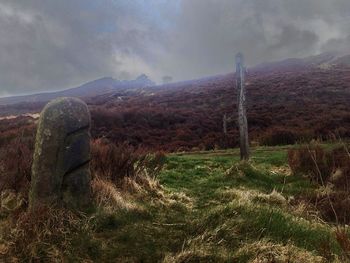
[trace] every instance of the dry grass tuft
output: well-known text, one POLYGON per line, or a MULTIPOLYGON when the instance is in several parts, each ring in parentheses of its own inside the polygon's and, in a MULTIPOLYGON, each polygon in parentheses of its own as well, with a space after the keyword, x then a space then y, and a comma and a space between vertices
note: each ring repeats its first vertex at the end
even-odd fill
POLYGON ((124 197, 128 194, 138 198, 165 199, 164 190, 156 178, 165 164, 165 155, 161 152, 153 154, 148 153, 142 149, 138 149, 126 144, 117 145, 105 140, 99 139, 92 142, 92 156, 91 169, 94 179, 92 186, 98 202, 106 204, 107 200, 113 203, 118 207, 128 209, 136 207, 130 203, 126 202, 124 197))
POLYGON ((316 209, 314 205, 310 204, 310 202, 306 202, 305 200, 293 200, 293 205, 290 211, 293 215, 307 219, 313 222, 321 223, 325 223, 325 222, 321 217, 320 212, 316 209))
POLYGON ((108 212, 113 212, 121 209, 129 211, 130 210, 137 210, 142 209, 133 202, 130 202, 131 198, 122 193, 113 183, 105 180, 99 179, 94 179, 91 183, 93 197, 97 206, 104 209, 108 212))
POLYGON ((177 206, 180 204, 186 208, 186 209, 190 210, 194 207, 193 201, 194 203, 193 199, 186 195, 185 193, 181 192, 176 192, 168 195, 168 202, 167 202, 171 207, 177 206))
POLYGON ((253 190, 244 188, 240 188, 232 189, 228 189, 223 192, 222 195, 225 199, 231 199, 236 201, 240 206, 253 205, 253 204, 258 202, 263 203, 267 203, 275 205, 285 206, 288 204, 288 200, 280 193, 275 190, 273 190, 270 194, 266 194, 261 192, 257 190, 253 190))
POLYGON ((129 194, 136 198, 146 200, 152 204, 170 208, 180 206, 190 210, 193 206, 193 200, 184 193, 182 192, 174 192, 170 193, 165 189, 162 186, 157 179, 144 175, 138 177, 132 178, 125 178, 122 184, 121 188, 124 192, 129 194))
POLYGON ((194 250, 186 250, 175 255, 168 255, 164 258, 163 263, 187 263, 206 262, 223 262, 223 260, 220 260, 219 257, 216 257, 207 250, 203 249, 196 249, 194 250))
POLYGON ((8 189, 1 191, 0 198, 0 215, 3 214, 8 214, 15 211, 23 208, 26 204, 26 198, 20 193, 16 193, 14 190, 8 189))
POLYGON ((138 149, 126 144, 117 145, 105 140, 99 139, 92 142, 92 157, 91 170, 94 179, 92 183, 92 187, 96 203, 109 210, 118 209, 135 210, 142 209, 135 202, 129 201, 133 199, 145 199, 153 203, 159 203, 164 205, 168 205, 174 202, 169 196, 165 194, 165 191, 156 178, 162 169, 165 163, 165 155, 161 151, 153 154, 149 153, 142 149, 138 149))
POLYGON ((347 227, 343 227, 341 228, 337 228, 337 230, 335 232, 336 238, 338 242, 338 243, 341 247, 344 255, 349 262, 350 260, 350 241, 349 234, 347 230, 347 227))
POLYGON ((282 194, 278 192, 274 189, 270 194, 260 194, 254 199, 262 202, 271 204, 282 205, 287 205, 288 201, 287 200, 282 194))
POLYGON ((29 262, 43 261, 52 262, 60 262, 71 252, 71 242, 81 233, 87 233, 90 231, 87 218, 81 214, 77 214, 67 210, 50 208, 50 207, 44 206, 19 214, 17 218, 12 217, 7 219, 8 228, 4 231, 1 244, 3 256, 6 260, 10 260, 14 262, 24 261, 29 262))
POLYGON ((240 178, 244 177, 245 175, 244 171, 247 166, 249 166, 249 163, 244 161, 240 162, 235 163, 232 167, 231 167, 225 171, 225 176, 231 177, 240 178))
POLYGON ((207 231, 203 234, 192 239, 187 240, 183 245, 189 246, 187 248, 183 248, 181 252, 174 254, 169 254, 164 257, 163 263, 186 263, 209 262, 230 262, 230 256, 226 249, 220 245, 223 241, 222 239, 218 241, 216 239, 217 234, 219 230, 214 231, 207 231))
POLYGON ((292 262, 315 263, 325 263, 327 262, 323 257, 317 256, 310 252, 299 248, 290 244, 285 245, 272 243, 271 241, 265 240, 262 240, 251 243, 245 244, 235 253, 235 258, 243 258, 249 257, 248 263, 269 263, 273 262, 278 263, 292 262))
POLYGON ((93 141, 91 144, 92 154, 91 170, 96 177, 105 179, 114 183, 118 184, 124 180, 124 178, 133 178, 140 177, 141 173, 152 178, 156 178, 163 167, 165 163, 165 155, 161 152, 151 154, 144 150, 145 149, 136 148, 125 143, 121 144, 115 144, 107 140, 98 139, 93 141))
POLYGON ((271 168, 270 171, 273 174, 282 174, 286 176, 288 176, 292 175, 292 172, 289 166, 275 166, 271 168))

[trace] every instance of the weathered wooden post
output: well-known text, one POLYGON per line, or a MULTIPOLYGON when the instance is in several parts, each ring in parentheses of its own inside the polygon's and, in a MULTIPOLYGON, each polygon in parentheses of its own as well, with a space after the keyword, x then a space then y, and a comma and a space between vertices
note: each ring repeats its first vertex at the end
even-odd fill
POLYGON ((244 59, 242 53, 238 53, 236 56, 236 86, 238 93, 238 119, 240 138, 240 152, 241 160, 249 160, 249 149, 248 130, 248 126, 246 114, 246 106, 245 83, 245 74, 246 70, 244 66, 244 59))
POLYGON ((223 116, 223 132, 226 139, 227 136, 227 116, 226 112, 223 116))
POLYGON ((228 117, 227 119, 227 115, 226 112, 223 116, 223 147, 226 148, 228 147, 228 140, 227 125, 228 117))

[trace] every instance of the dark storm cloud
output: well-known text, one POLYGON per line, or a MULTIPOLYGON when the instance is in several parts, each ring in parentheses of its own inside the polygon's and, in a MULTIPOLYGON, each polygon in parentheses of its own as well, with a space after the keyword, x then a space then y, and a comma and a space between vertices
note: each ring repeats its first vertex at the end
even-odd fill
POLYGON ((71 1, 43 0, 0 0, 0 88, 2 94, 28 93, 41 90, 52 90, 70 87, 99 77, 110 76, 125 78, 142 71, 149 74, 152 60, 147 58, 151 56, 149 49, 149 42, 154 42, 155 35, 159 35, 146 15, 138 11, 135 5, 128 4, 128 1, 99 1, 77 0, 71 1), (149 64, 143 62, 146 58, 149 64))
POLYGON ((143 72, 159 82, 163 76, 172 75, 176 81, 232 71, 235 52, 244 52, 248 64, 253 65, 261 62, 286 58, 313 55, 326 51, 335 50, 350 54, 350 0, 180 0, 25 0, 0 0, 0 95, 25 93, 66 88, 103 76, 110 76, 118 78, 132 78, 143 72))

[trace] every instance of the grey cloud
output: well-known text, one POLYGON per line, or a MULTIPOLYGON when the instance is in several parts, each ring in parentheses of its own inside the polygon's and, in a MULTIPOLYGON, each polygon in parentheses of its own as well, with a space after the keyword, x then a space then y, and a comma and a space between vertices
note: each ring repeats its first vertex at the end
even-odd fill
POLYGON ((120 78, 132 78, 139 74, 143 73, 160 82, 163 76, 173 76, 174 80, 183 80, 233 71, 235 52, 244 52, 248 65, 291 57, 301 57, 335 49, 350 54, 350 0, 344 0, 233 0, 100 0, 0 0, 0 95, 25 93, 66 88, 94 79, 105 76, 120 78))
POLYGON ((295 56, 304 55, 307 53, 312 53, 313 48, 317 43, 319 39, 316 33, 306 30, 301 30, 293 26, 289 25, 284 25, 281 32, 276 38, 276 43, 272 43, 267 49, 270 54, 275 53, 276 55, 283 56, 289 53, 295 56))
POLYGON ((293 1, 267 0, 182 0, 181 5, 181 11, 175 22, 174 30, 168 35, 168 51, 162 64, 166 65, 168 72, 176 78, 190 78, 231 71, 233 70, 235 53, 240 51, 244 53, 248 64, 252 65, 266 61, 276 60, 291 57, 299 57, 308 56, 331 50, 337 46, 342 46, 345 52, 350 53, 350 48, 345 46, 348 41, 347 37, 350 26, 350 1, 346 0, 297 0, 293 1))
POLYGON ((329 40, 322 46, 322 50, 326 51, 329 50, 335 50, 340 53, 345 55, 349 55, 350 35, 346 36, 342 37, 344 38, 334 38, 329 40))
POLYGON ((86 81, 105 76, 124 77, 130 77, 139 69, 148 71, 148 66, 141 61, 148 56, 148 43, 157 32, 151 25, 143 24, 143 18, 136 9, 126 2, 122 3, 115 1, 103 1, 99 2, 91 0, 60 1, 52 0, 45 1, 35 0, 14 0, 8 1, 0 0, 0 89, 2 94, 28 93, 36 91, 61 89, 80 84, 86 81), (129 71, 132 62, 135 72, 129 71))

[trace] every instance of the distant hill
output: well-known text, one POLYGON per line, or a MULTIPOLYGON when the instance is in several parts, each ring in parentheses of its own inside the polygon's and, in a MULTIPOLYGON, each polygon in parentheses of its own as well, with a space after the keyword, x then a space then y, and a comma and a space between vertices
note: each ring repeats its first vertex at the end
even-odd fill
POLYGON ((272 62, 262 63, 250 69, 257 72, 267 72, 272 71, 277 72, 296 71, 314 69, 332 69, 337 68, 346 67, 350 66, 350 55, 339 54, 338 52, 328 52, 317 55, 304 58, 289 58, 284 60, 272 62))
POLYGON ((152 86, 156 84, 144 74, 133 80, 117 80, 110 77, 106 77, 89 82, 78 87, 56 92, 41 93, 37 94, 21 96, 8 97, 0 98, 0 105, 7 105, 19 103, 23 102, 30 103, 46 102, 55 98, 68 96, 84 98, 87 97, 92 97, 116 91, 125 90, 139 89, 152 86))

